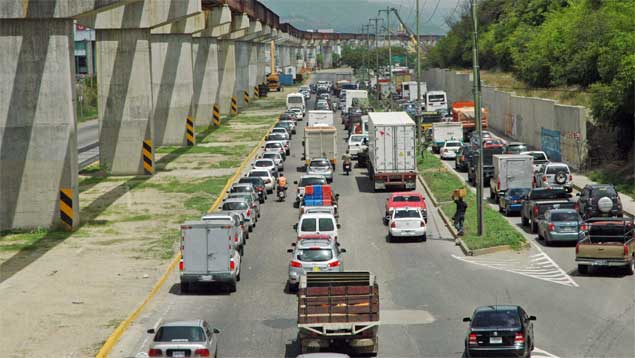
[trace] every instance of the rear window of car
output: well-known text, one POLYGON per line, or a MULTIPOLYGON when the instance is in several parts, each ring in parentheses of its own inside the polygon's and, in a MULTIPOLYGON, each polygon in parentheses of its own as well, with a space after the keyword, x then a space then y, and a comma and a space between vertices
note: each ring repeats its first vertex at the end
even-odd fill
POLYGON ((317 231, 316 219, 314 218, 306 218, 302 220, 300 228, 300 231, 307 232, 317 231))
POLYGON ((576 213, 570 212, 572 213, 552 213, 551 216, 551 221, 557 222, 568 221, 578 221, 580 218, 578 214, 576 213))
POLYGON ((569 169, 568 166, 564 165, 549 165, 546 170, 546 174, 556 174, 560 172, 562 172, 569 173, 569 169))
POLYGON ((284 134, 278 133, 273 133, 268 136, 268 140, 286 140, 286 136, 284 134))
POLYGON ((248 209, 248 204, 244 202, 227 202, 222 205, 222 210, 226 210, 230 211, 237 210, 244 210, 248 209))
POLYGON ((277 142, 275 143, 267 143, 265 146, 265 148, 281 148, 282 146, 282 144, 277 142))
POLYGON ((319 185, 326 184, 326 180, 323 178, 302 178, 300 181, 299 186, 302 187, 308 186, 311 185, 319 185))
POLYGON ((420 214, 418 210, 396 210, 394 216, 396 218, 421 218, 420 214))
POLYGON ((513 310, 497 310, 495 311, 485 311, 476 313, 472 322, 472 328, 511 328, 520 326, 520 320, 517 311, 513 310))
POLYGON ((614 197, 617 196, 617 192, 615 191, 613 187, 597 187, 592 190, 592 196, 595 198, 600 198, 606 196, 610 197, 614 197))
POLYGON ((279 155, 276 153, 264 153, 263 156, 263 158, 272 159, 278 159, 279 155))
POLYGON ((249 177, 247 178, 241 178, 239 181, 239 183, 250 183, 256 186, 262 186, 264 185, 264 181, 261 178, 257 177, 249 177))
POLYGON ((532 191, 531 196, 531 198, 536 200, 547 199, 560 199, 569 198, 569 194, 563 189, 546 189, 544 190, 536 190, 532 191))
POLYGON ((534 152, 532 153, 528 153, 528 155, 532 156, 534 160, 537 160, 544 161, 549 159, 542 153, 538 153, 534 152))
POLYGON ((250 177, 268 177, 269 175, 270 174, 266 171, 251 171, 249 174, 250 177))
POLYGON ((260 161, 256 161, 255 166, 258 167, 270 167, 274 165, 274 164, 272 161, 268 160, 262 160, 260 161))
POLYGON ((633 227, 632 224, 623 225, 622 223, 610 224, 597 224, 591 223, 589 231, 589 238, 592 243, 623 243, 632 236, 633 227))
POLYGON ((334 231, 335 227, 332 219, 328 218, 320 218, 319 221, 319 230, 322 231, 334 231))
POLYGON ((364 138, 364 136, 351 136, 350 141, 353 142, 362 142, 364 138))
POLYGON ((310 162, 310 166, 321 167, 326 167, 330 166, 330 165, 329 161, 325 160, 313 160, 310 162))
POLYGON ((237 187, 233 187, 231 190, 232 193, 248 193, 252 191, 252 188, 245 186, 235 186, 237 187))
POLYGON ((321 262, 331 260, 333 257, 333 253, 331 249, 303 249, 297 251, 297 259, 301 261, 308 262, 321 262))
POLYGON ((525 188, 514 188, 509 190, 509 195, 512 196, 523 196, 528 194, 530 190, 531 189, 525 188))
POLYGON ((201 327, 175 326, 160 327, 154 338, 154 342, 202 342, 206 341, 206 337, 204 331, 201 327))
POLYGON ((421 200, 421 198, 417 196, 395 196, 393 199, 394 202, 420 202, 421 200))

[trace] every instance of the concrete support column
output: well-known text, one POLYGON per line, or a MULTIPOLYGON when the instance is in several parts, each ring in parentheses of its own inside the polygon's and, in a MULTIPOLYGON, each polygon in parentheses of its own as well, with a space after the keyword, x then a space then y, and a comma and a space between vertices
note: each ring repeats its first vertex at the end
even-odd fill
POLYGON ((279 60, 279 64, 283 69, 284 71, 284 67, 289 66, 290 62, 290 50, 288 46, 279 46, 279 55, 280 59, 279 60))
POLYGON ((217 103, 217 99, 219 86, 218 45, 216 39, 211 37, 199 37, 193 39, 192 58, 193 56, 193 92, 192 107, 193 117, 196 127, 207 126, 211 124, 213 106, 217 103))
POLYGON ((326 68, 332 68, 333 66, 332 56, 333 54, 333 48, 329 45, 327 45, 322 47, 323 59, 323 67, 326 68))
POLYGON ((317 54, 316 47, 314 46, 309 48, 309 62, 310 66, 312 69, 316 67, 317 63, 317 54))
POLYGON ((236 53, 235 57, 236 61, 236 83, 234 93, 238 101, 238 106, 242 107, 246 105, 243 95, 245 90, 249 90, 249 61, 250 57, 249 50, 249 43, 242 41, 235 41, 235 47, 236 53))
POLYGON ((154 170, 154 155, 152 109, 152 83, 150 37, 150 29, 114 29, 112 30, 96 30, 97 66, 100 130, 100 165, 109 172, 116 175, 127 175, 152 174, 154 170))
POLYGON ((266 69, 267 65, 266 50, 267 44, 257 44, 257 83, 259 84, 265 82, 266 69))
POLYGON ((254 87, 259 83, 258 70, 258 66, 259 64, 258 60, 258 56, 259 44, 248 42, 249 56, 249 92, 253 97, 254 87))
POLYGON ((186 121, 190 113, 193 90, 192 38, 189 34, 151 34, 151 41, 152 80, 154 135, 154 146, 176 145, 181 146, 189 145, 186 136, 186 121))
POLYGON ((72 19, 21 20, 1 19, 0 24, 0 55, 2 59, 0 69, 0 150, 0 230, 61 226, 74 229, 79 223, 77 142, 74 85, 74 54, 73 23, 72 19))
POLYGON ((220 112, 223 114, 230 114, 231 97, 234 95, 236 86, 236 73, 235 42, 231 40, 218 40, 218 77, 219 89, 217 102, 220 108, 220 112))

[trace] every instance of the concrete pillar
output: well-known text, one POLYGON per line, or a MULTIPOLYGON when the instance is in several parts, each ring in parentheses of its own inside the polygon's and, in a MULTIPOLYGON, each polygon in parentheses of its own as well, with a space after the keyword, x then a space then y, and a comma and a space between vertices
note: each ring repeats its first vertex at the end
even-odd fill
POLYGON ((176 145, 188 145, 186 138, 186 121, 190 113, 191 104, 193 93, 192 37, 192 35, 175 33, 173 34, 151 34, 151 41, 152 81, 154 130, 153 141, 155 146, 176 145))
POLYGON ((265 76, 267 72, 266 68, 267 64, 266 49, 268 45, 260 43, 256 45, 258 53, 257 54, 257 84, 261 83, 265 81, 265 76))
POLYGON ((89 41, 85 41, 86 60, 87 66, 87 73, 90 77, 94 76, 95 72, 94 67, 94 58, 93 41, 87 40, 89 41))
POLYGON ((229 114, 230 112, 231 97, 234 95, 236 86, 236 73, 235 42, 232 40, 218 40, 218 70, 219 76, 218 80, 219 84, 218 100, 217 102, 220 108, 220 112, 223 114, 229 114))
POLYGON ((219 84, 218 48, 217 39, 210 37, 199 37, 193 39, 192 58, 193 56, 193 88, 192 111, 196 127, 207 126, 211 124, 213 106, 217 103, 217 99, 219 84))
POLYGON ((236 74, 236 84, 234 88, 234 94, 237 98, 239 107, 243 107, 247 104, 244 100, 243 93, 245 90, 249 90, 249 62, 250 58, 249 47, 249 43, 242 41, 236 41, 235 44, 236 74))
POLYGON ((327 45, 322 47, 323 61, 323 67, 326 68, 332 68, 333 66, 332 56, 333 54, 333 48, 329 45, 327 45))
POLYGON ((279 55, 279 63, 280 67, 282 67, 284 72, 284 67, 289 66, 290 62, 290 51, 289 47, 285 45, 282 45, 278 47, 279 55))
POLYGON ((0 139, 0 230, 23 228, 51 227, 60 224, 68 228, 75 228, 79 223, 79 208, 77 175, 78 171, 76 117, 74 106, 74 44, 72 19, 22 20, 1 19, 0 24, 0 139))
POLYGON ((122 175, 153 174, 154 167, 152 104, 152 77, 150 55, 150 29, 115 29, 113 30, 96 30, 97 66, 100 130, 100 165, 112 174, 122 175))
POLYGON ((249 87, 248 91, 253 97, 254 87, 259 83, 258 70, 258 52, 259 44, 250 42, 248 43, 249 55, 249 87))

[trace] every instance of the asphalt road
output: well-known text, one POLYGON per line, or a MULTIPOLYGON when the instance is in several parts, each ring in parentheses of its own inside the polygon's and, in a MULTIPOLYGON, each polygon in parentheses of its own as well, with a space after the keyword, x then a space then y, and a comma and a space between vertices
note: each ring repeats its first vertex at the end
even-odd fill
POLYGON ((78 124, 78 160, 80 168, 81 169, 98 159, 99 153, 99 148, 98 144, 99 138, 99 121, 96 119, 78 124))
MULTIPOLYGON (((434 208, 429 204, 428 242, 388 243, 386 239, 387 230, 381 219, 385 201, 389 193, 373 193, 364 169, 356 168, 350 176, 344 176, 338 166, 333 188, 339 195, 341 228, 338 239, 348 251, 343 259, 346 270, 370 270, 379 278, 381 297, 380 357, 460 357, 463 353, 463 343, 466 327, 460 318, 470 315, 476 306, 495 304, 518 304, 537 317, 535 324, 535 356, 592 357, 632 357, 635 351, 634 304, 635 282, 632 277, 609 275, 590 277, 570 277, 570 248, 535 248, 520 252, 508 252, 466 259, 457 247, 434 208), (559 280, 549 280, 534 274, 531 269, 513 269, 504 265, 511 263, 533 265, 535 259, 546 264, 559 280), (556 267, 564 268, 565 273, 558 271, 556 267)), ((150 336, 144 332, 159 321, 202 318, 221 330, 219 352, 222 357, 294 357, 300 353, 296 341, 296 296, 285 292, 289 254, 285 251, 295 239, 293 226, 299 216, 290 199, 285 203, 274 202, 271 195, 259 221, 247 244, 237 292, 230 295, 213 289, 205 289, 186 295, 180 293, 177 271, 170 277, 167 286, 127 332, 111 356, 133 357, 147 350, 150 336)), ((293 169, 301 166, 301 138, 305 122, 301 123, 292 141, 292 152, 285 165, 286 175, 291 183, 303 174, 293 169)), ((339 152, 345 151, 345 142, 340 135, 339 152)), ((338 115, 335 120, 343 135, 338 115)), ((312 80, 317 81, 321 76, 314 73, 312 80)), ((290 185, 291 194, 296 188, 290 185)))

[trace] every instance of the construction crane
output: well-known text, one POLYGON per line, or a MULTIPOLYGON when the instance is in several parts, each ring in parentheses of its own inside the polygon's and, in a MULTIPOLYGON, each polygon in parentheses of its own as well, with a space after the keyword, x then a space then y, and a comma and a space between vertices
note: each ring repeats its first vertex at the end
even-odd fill
MULTIPOLYGON (((398 20, 401 26, 406 33, 409 37, 411 42, 415 47, 419 47, 423 50, 423 46, 420 45, 415 33, 411 30, 409 28, 401 18, 396 8, 391 8, 398 20)), ((417 50, 413 49, 411 50, 414 52, 417 50)))

